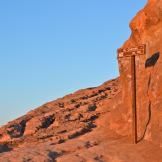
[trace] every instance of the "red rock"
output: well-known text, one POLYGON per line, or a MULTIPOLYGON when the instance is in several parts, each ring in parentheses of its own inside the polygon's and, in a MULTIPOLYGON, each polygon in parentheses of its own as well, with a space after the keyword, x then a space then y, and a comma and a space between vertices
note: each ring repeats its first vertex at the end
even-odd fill
MULTIPOLYGON (((162 80, 162 72, 161 74, 162 66, 162 57, 161 59, 162 48, 161 44, 162 44, 162 0, 149 0, 147 4, 135 17, 131 22, 130 25, 132 32, 131 36, 125 43, 122 48, 129 48, 137 46, 141 44, 146 44, 146 55, 136 56, 137 90, 137 110, 138 120, 137 118, 138 124, 138 138, 139 140, 143 138, 161 145, 162 141, 162 125, 161 127, 162 120, 161 116, 162 112, 161 110, 162 104, 162 88, 161 84, 162 80)), ((121 113, 124 125, 127 125, 128 134, 132 134, 130 130, 132 117, 131 102, 131 71, 130 58, 119 59, 120 75, 122 76, 120 77, 123 95, 122 98, 122 105, 123 109, 121 113)), ((121 135, 123 132, 121 128, 121 135)))
POLYGON ((0 162, 22 162, 26 161, 41 162, 49 161, 68 162, 89 162, 93 161, 114 162, 162 162, 162 86, 162 62, 161 58, 162 48, 162 0, 148 0, 147 4, 135 17, 130 24, 132 32, 130 37, 121 48, 124 49, 137 47, 142 44, 146 44, 146 55, 136 56, 137 88, 137 105, 138 137, 139 143, 136 145, 132 143, 132 116, 131 65, 130 58, 123 58, 118 60, 119 63, 120 77, 107 82, 98 87, 83 89, 51 102, 47 103, 42 106, 11 122, 0 128, 0 162))

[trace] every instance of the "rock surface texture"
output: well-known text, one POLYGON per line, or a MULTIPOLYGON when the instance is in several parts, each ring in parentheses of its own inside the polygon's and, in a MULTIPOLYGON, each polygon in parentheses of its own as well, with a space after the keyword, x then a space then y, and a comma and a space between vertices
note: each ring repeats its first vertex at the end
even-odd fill
MULTIPOLYGON (((162 85, 161 87, 162 79, 162 56, 161 58, 162 50, 162 0, 149 0, 147 4, 144 9, 140 11, 130 23, 130 27, 132 31, 131 37, 126 41, 122 48, 129 48, 138 46, 141 44, 145 44, 146 48, 146 55, 136 56, 136 67, 137 101, 138 135, 138 140, 146 139, 146 140, 155 142, 161 145, 162 143, 162 101, 162 85)), ((131 61, 130 57, 119 59, 120 75, 121 81, 121 85, 123 93, 122 96, 123 96, 122 101, 124 114, 128 114, 124 120, 125 123, 127 123, 128 131, 131 126, 131 97, 130 93, 131 89, 131 61), (130 123, 127 122, 130 121, 130 123)), ((120 130, 120 134, 124 134, 121 128, 120 130)), ((129 130, 128 134, 132 133, 129 130)))
POLYGON ((139 12, 130 24, 132 32, 131 36, 122 47, 122 49, 136 47, 142 44, 146 44, 146 55, 136 56, 137 106, 138 144, 133 144, 131 135, 132 131, 132 109, 131 72, 131 61, 130 57, 125 57, 119 60, 120 77, 109 81, 98 87, 81 90, 51 102, 47 103, 40 107, 15 120, 8 123, 0 128, 0 162, 162 162, 162 85, 162 60, 161 56, 162 50, 162 0, 149 0, 144 9, 139 12))

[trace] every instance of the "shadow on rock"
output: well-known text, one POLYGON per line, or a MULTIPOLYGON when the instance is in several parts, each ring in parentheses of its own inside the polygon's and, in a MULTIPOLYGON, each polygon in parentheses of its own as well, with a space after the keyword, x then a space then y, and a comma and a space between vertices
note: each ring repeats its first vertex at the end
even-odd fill
POLYGON ((56 158, 60 155, 56 152, 52 151, 48 153, 48 156, 53 160, 51 161, 56 162, 56 158))
POLYGON ((160 53, 158 52, 154 54, 152 56, 146 60, 145 64, 145 68, 153 66, 155 66, 155 65, 158 60, 160 56, 160 53))
POLYGON ((6 145, 0 145, 0 153, 12 151, 10 150, 13 150, 6 145))

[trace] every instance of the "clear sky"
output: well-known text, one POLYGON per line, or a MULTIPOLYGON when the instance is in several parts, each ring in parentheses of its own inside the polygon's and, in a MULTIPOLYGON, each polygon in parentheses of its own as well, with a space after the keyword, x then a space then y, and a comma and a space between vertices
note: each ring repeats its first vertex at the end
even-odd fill
POLYGON ((118 76, 118 67, 116 57, 116 51, 130 35, 129 23, 139 9, 143 7, 147 0, 126 0, 122 1, 116 0, 4 0, 0 2, 0 124, 3 124, 10 120, 15 118, 44 103, 65 95, 79 89, 93 86, 97 86, 110 79, 118 76))

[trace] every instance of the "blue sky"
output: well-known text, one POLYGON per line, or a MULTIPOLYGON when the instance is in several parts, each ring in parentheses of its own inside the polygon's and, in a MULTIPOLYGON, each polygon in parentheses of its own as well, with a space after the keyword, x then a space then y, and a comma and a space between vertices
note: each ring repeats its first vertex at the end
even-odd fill
POLYGON ((50 101, 81 88, 97 86, 110 79, 118 76, 118 67, 116 57, 116 49, 121 46, 130 35, 129 22, 134 16, 145 4, 147 0, 125 0, 120 2, 119 0, 45 0, 6 0, 0 2, 0 93, 0 124, 3 124, 10 120, 15 118, 44 103, 50 101))

